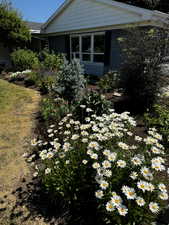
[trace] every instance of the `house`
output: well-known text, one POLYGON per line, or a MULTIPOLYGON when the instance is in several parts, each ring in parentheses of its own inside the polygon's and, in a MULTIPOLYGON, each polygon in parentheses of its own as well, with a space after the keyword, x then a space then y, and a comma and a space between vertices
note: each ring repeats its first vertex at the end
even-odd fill
POLYGON ((125 33, 124 29, 131 25, 131 26, 150 27, 164 27, 168 25, 169 15, 158 11, 149 10, 111 0, 66 0, 63 4, 47 21, 42 27, 41 31, 48 39, 50 49, 58 53, 62 53, 66 54, 67 58, 71 59, 75 57, 80 59, 83 64, 84 64, 85 72, 89 74, 101 75, 110 70, 117 70, 119 67, 121 62, 120 53, 120 48, 117 39, 125 33))

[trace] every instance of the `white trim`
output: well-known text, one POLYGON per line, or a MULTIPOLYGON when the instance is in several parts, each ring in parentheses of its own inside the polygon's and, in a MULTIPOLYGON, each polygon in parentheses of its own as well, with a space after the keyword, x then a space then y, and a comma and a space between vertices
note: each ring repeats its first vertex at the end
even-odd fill
MULTIPOLYGON (((135 6, 129 5, 125 3, 118 2, 113 0, 83 0, 86 1, 93 1, 97 2, 121 9, 121 10, 128 11, 128 12, 136 14, 141 17, 140 20, 140 21, 145 20, 149 20, 154 21, 155 18, 153 17, 157 17, 159 21, 160 19, 164 24, 167 23, 168 25, 169 21, 169 15, 165 13, 160 12, 160 11, 145 9, 135 6)), ((69 6, 74 0, 65 0, 65 1, 55 12, 43 25, 42 28, 42 30, 46 28, 55 18, 59 16, 61 12, 69 6)))
POLYGON ((70 35, 70 59, 72 59, 72 54, 79 54, 80 61, 87 63, 91 63, 102 64, 102 62, 94 62, 94 55, 102 55, 106 54, 104 52, 100 53, 95 53, 94 50, 94 36, 103 35, 105 35, 105 32, 94 32, 92 33, 88 33, 76 34, 70 35), (91 49, 90 53, 86 52, 82 52, 82 37, 86 37, 84 36, 89 36, 91 41, 91 49), (78 37, 79 39, 79 52, 72 52, 72 38, 75 38, 73 37, 78 37), (90 61, 84 61, 83 59, 83 55, 90 55, 90 61))

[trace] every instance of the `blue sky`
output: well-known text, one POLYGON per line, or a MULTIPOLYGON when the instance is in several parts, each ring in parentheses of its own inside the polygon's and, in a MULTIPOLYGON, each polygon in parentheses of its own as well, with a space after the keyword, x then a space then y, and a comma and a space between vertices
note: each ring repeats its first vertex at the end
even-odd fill
POLYGON ((32 21, 37 22, 45 22, 52 14, 64 1, 65 0, 11 0, 13 7, 17 9, 21 14, 24 20, 32 21))

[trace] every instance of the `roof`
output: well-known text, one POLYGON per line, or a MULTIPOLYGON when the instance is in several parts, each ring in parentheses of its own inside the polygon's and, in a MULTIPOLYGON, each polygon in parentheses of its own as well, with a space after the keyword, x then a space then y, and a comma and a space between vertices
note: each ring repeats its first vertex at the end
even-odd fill
POLYGON ((29 21, 25 21, 26 25, 27 25, 31 32, 32 33, 40 33, 41 28, 43 24, 44 23, 33 22, 29 21))
MULTIPOLYGON (((143 20, 144 18, 146 22, 148 20, 151 21, 160 21, 162 25, 163 24, 169 24, 169 15, 165 13, 159 12, 161 11, 145 9, 135 6, 124 3, 119 2, 112 0, 89 0, 87 1, 99 2, 103 4, 106 4, 110 6, 114 6, 115 8, 124 10, 129 12, 134 13, 142 17, 143 20)), ((74 0, 65 0, 64 2, 44 24, 43 24, 41 28, 44 29, 69 6, 74 0)))

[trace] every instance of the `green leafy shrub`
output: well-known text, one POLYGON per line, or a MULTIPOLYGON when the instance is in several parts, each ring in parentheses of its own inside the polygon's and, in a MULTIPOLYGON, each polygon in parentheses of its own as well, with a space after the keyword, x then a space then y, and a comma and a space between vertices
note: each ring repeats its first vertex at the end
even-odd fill
POLYGON ((48 96, 48 97, 43 99, 41 107, 41 114, 43 119, 48 123, 54 121, 56 121, 55 122, 60 120, 69 112, 69 108, 67 102, 64 101, 64 99, 57 97, 59 98, 53 98, 52 96, 48 96))
POLYGON ((70 103, 70 102, 74 102, 82 98, 84 91, 86 83, 86 81, 83 74, 84 74, 84 71, 79 61, 80 60, 75 59, 70 62, 70 63, 65 59, 63 64, 61 65, 60 69, 57 74, 57 81, 55 86, 53 89, 55 92, 59 94, 66 100, 70 103))
POLYGON ((45 75, 47 76, 40 75, 36 83, 37 83, 37 85, 40 89, 42 93, 46 94, 50 92, 52 90, 53 86, 56 82, 56 77, 52 75, 45 75))
POLYGON ((41 63, 41 65, 42 69, 52 71, 57 71, 61 68, 60 67, 64 62, 64 56, 61 54, 50 53, 49 49, 47 48, 44 49, 40 52, 38 56, 39 60, 41 63))
POLYGON ((154 221, 157 215, 164 207, 168 198, 167 189, 165 183, 168 169, 166 164, 164 148, 160 143, 162 137, 157 133, 155 129, 149 129, 147 137, 143 138, 133 135, 133 130, 136 125, 136 121, 125 112, 121 114, 114 113, 111 109, 108 113, 100 116, 93 114, 87 119, 85 125, 76 120, 69 114, 58 123, 50 125, 47 131, 47 139, 44 144, 42 140, 33 140, 32 145, 38 147, 41 164, 36 167, 37 172, 33 175, 41 177, 44 186, 53 200, 60 194, 66 201, 77 209, 83 205, 86 200, 89 208, 95 201, 98 207, 98 212, 102 213, 100 224, 112 224, 121 225, 128 224, 132 225, 149 224, 154 221))
POLYGON ((160 66, 166 53, 168 47, 168 43, 167 32, 163 30, 157 29, 141 29, 134 28, 127 30, 127 37, 119 38, 122 50, 122 54, 124 59, 124 62, 120 71, 120 81, 121 86, 124 90, 124 94, 130 97, 131 101, 133 105, 133 110, 137 110, 139 112, 145 112, 147 108, 151 108, 156 101, 162 84, 161 79, 161 75, 160 66))
POLYGON ((16 50, 11 54, 11 58, 13 65, 15 68, 15 69, 20 71, 28 69, 34 69, 39 67, 39 62, 38 58, 35 53, 30 50, 22 49, 17 49, 19 50, 16 50))
POLYGON ((29 73, 27 77, 25 77, 24 82, 25 86, 29 87, 28 86, 36 85, 38 80, 38 76, 39 77, 37 72, 35 71, 33 71, 29 73))
POLYGON ((106 93, 108 92, 115 91, 113 90, 118 88, 119 73, 117 72, 109 71, 111 72, 109 72, 102 77, 100 79, 98 83, 98 85, 102 93, 106 93))
POLYGON ((165 106, 155 104, 151 112, 145 113, 144 116, 145 123, 148 129, 150 127, 155 127, 158 131, 163 137, 163 140, 164 146, 169 147, 169 109, 165 106))
POLYGON ((94 113, 97 115, 102 115, 103 113, 107 113, 108 109, 112 107, 112 102, 111 102, 105 98, 105 96, 95 91, 89 91, 85 93, 83 97, 80 102, 75 103, 74 107, 74 111, 73 114, 77 120, 83 121, 84 122, 85 117, 89 116, 94 113))

